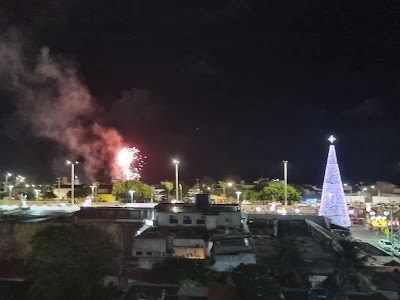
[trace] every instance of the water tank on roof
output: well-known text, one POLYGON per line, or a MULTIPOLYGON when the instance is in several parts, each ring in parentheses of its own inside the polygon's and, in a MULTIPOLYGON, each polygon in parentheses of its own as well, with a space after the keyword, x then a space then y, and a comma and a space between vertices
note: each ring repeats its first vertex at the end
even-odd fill
POLYGON ((211 209, 211 199, 210 194, 196 194, 195 197, 195 204, 198 209, 203 212, 209 212, 211 209))

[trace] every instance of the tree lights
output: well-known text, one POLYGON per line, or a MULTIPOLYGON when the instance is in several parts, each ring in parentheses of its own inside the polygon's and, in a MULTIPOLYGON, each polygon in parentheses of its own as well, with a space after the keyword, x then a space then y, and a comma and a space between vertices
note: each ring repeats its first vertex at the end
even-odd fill
POLYGON ((333 143, 336 139, 332 135, 328 140, 333 144, 330 145, 326 167, 322 193, 321 204, 319 211, 319 216, 325 216, 331 219, 331 222, 334 224, 345 227, 350 227, 351 223, 345 199, 341 177, 336 155, 335 147, 334 147, 333 143))

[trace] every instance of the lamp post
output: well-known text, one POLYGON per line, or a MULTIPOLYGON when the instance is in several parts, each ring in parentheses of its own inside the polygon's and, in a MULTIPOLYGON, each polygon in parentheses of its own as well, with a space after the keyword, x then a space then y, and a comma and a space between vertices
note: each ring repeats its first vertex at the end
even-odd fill
POLYGON ((237 201, 239 204, 240 200, 240 195, 243 193, 239 191, 234 192, 236 193, 237 197, 237 201))
POLYGON ((57 200, 58 198, 57 202, 59 203, 60 199, 60 189, 61 181, 61 177, 59 177, 57 178, 58 190, 58 195, 57 200))
POLYGON ((75 172, 75 164, 79 164, 79 162, 75 161, 74 163, 68 160, 67 163, 71 165, 71 203, 73 206, 74 202, 74 188, 75 172))
POLYGON ((390 213, 391 227, 390 236, 390 240, 393 244, 393 208, 392 201, 391 199, 390 206, 390 213))
POLYGON ((91 187, 92 193, 92 199, 95 200, 95 186, 93 185, 89 186, 91 187))
POLYGON ((129 190, 130 195, 131 199, 131 203, 133 203, 133 194, 136 192, 132 190, 129 190))
POLYGON ((173 158, 173 163, 175 163, 175 175, 176 183, 175 187, 176 193, 176 200, 179 201, 179 172, 178 167, 180 162, 178 160, 174 159, 173 158))
POLYGON ((284 203, 286 209, 287 207, 287 165, 288 161, 285 160, 283 161, 284 165, 284 203))
MULTIPOLYGON (((232 182, 228 182, 227 185, 228 188, 233 187, 233 183, 232 182)), ((230 203, 231 201, 231 196, 228 197, 229 201, 230 203)), ((227 188, 226 194, 227 194, 229 190, 227 188)), ((226 195, 225 197, 225 202, 226 200, 226 195)))
POLYGON ((39 192, 42 190, 35 189, 36 202, 37 201, 39 200, 39 192))
POLYGON ((10 176, 11 178, 12 174, 10 173, 6 173, 5 176, 5 186, 3 187, 7 188, 8 186, 8 180, 10 176))
POLYGON ((12 200, 12 190, 14 186, 13 185, 9 185, 9 200, 12 200))

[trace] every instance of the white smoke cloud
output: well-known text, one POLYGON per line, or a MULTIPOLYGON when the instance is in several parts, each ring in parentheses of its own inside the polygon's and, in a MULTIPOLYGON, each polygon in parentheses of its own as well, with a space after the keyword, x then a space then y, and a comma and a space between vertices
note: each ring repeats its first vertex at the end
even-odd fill
POLYGON ((119 174, 114 163, 117 152, 125 143, 123 138, 118 131, 112 128, 107 128, 96 122, 96 114, 101 110, 90 94, 87 87, 79 80, 75 67, 70 63, 59 57, 51 56, 48 48, 42 48, 39 54, 33 60, 27 58, 24 45, 15 34, 9 33, 4 36, 0 36, 0 85, 9 89, 17 99, 17 108, 18 114, 32 130, 35 135, 48 138, 58 142, 65 146, 74 156, 85 158, 84 169, 89 179, 94 179, 98 173, 104 170, 114 178, 119 174))

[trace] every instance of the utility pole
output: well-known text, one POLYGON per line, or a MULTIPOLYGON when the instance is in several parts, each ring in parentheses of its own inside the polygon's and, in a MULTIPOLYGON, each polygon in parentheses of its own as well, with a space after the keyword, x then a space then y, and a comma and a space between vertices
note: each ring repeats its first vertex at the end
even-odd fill
POLYGON ((173 161, 175 164, 175 175, 176 183, 175 187, 176 193, 176 201, 179 201, 179 170, 178 172, 179 161, 175 159, 173 161))
POLYGON ((73 206, 74 202, 74 188, 75 172, 75 164, 76 164, 80 163, 77 161, 73 162, 69 161, 66 163, 71 165, 71 203, 73 206))
POLYGON ((391 199, 390 206, 390 212, 391 228, 390 236, 390 240, 393 244, 393 208, 392 201, 391 199))
POLYGON ((284 165, 284 203, 286 210, 287 208, 287 165, 288 161, 285 160, 283 161, 284 165))
POLYGON ((58 199, 60 202, 60 189, 61 181, 62 181, 61 177, 59 177, 57 178, 58 190, 58 199))

